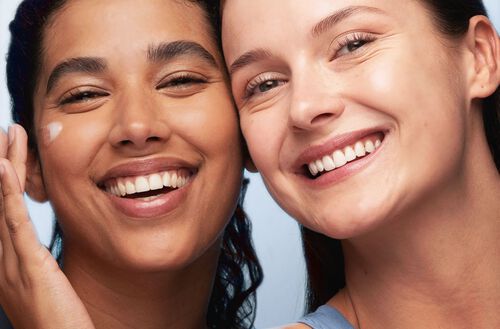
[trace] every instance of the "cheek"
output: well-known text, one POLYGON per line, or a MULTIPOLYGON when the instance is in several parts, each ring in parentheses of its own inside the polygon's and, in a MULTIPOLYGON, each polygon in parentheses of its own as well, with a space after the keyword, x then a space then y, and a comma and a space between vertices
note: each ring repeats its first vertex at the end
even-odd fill
POLYGON ((58 121, 54 121, 41 128, 39 131, 39 137, 41 144, 42 142, 43 147, 49 147, 55 140, 59 135, 63 129, 63 125, 62 123, 58 121))
POLYGON ((88 176, 87 171, 90 165, 106 139, 107 133, 109 130, 109 118, 106 120, 91 112, 83 114, 67 115, 59 120, 50 122, 42 130, 40 150, 45 172, 48 177, 52 176, 56 179, 63 176, 69 175, 82 176, 88 176))
POLYGON ((268 111, 272 111, 270 109, 259 113, 247 115, 243 114, 240 121, 242 132, 247 144, 252 160, 259 171, 265 175, 270 170, 275 169, 279 165, 278 158, 280 146, 280 142, 282 139, 281 128, 279 124, 280 120, 275 116, 269 115, 268 111))
POLYGON ((176 120, 171 120, 167 124, 172 126, 174 130, 188 142, 199 148, 201 152, 207 155, 221 154, 235 156, 235 152, 240 152, 241 141, 236 111, 233 106, 229 95, 222 97, 225 93, 221 90, 216 98, 211 94, 201 98, 196 102, 191 103, 182 107, 178 115, 172 116, 176 120))

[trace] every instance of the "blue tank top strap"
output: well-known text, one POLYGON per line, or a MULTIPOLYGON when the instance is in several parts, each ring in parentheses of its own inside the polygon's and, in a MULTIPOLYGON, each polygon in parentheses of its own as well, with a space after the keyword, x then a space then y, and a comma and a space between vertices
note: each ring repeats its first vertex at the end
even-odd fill
POLYGON ((330 306, 326 305, 322 305, 314 312, 306 315, 297 322, 304 324, 309 326, 314 329, 354 329, 354 327, 345 319, 341 313, 334 308, 330 306))

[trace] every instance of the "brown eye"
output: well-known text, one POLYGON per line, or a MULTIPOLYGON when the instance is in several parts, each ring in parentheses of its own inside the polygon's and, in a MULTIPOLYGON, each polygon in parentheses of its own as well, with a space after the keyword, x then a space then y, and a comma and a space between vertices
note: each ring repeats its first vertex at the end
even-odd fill
POLYGON ((157 89, 168 88, 186 88, 192 85, 197 84, 203 84, 207 81, 198 77, 188 76, 180 76, 171 79, 161 84, 157 87, 157 89))
POLYGON ((70 104, 75 103, 82 103, 86 102, 91 101, 97 98, 102 97, 108 96, 110 94, 103 92, 99 92, 87 90, 88 91, 84 91, 70 92, 68 96, 65 97, 61 100, 60 105, 70 104))

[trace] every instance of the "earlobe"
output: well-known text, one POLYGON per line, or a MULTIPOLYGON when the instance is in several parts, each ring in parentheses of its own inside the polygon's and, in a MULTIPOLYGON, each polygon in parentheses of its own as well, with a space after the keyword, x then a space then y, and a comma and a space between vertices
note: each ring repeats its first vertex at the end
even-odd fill
POLYGON ((48 200, 43 181, 43 178, 39 161, 34 151, 29 151, 27 161, 27 171, 25 189, 30 198, 36 201, 40 202, 44 202, 48 200))
POLYGON ((500 41, 495 29, 489 20, 484 16, 475 16, 470 19, 468 35, 467 36, 469 47, 472 52, 474 60, 474 66, 473 77, 471 87, 471 93, 472 99, 479 98, 486 98, 495 92, 499 86, 500 78, 500 41))

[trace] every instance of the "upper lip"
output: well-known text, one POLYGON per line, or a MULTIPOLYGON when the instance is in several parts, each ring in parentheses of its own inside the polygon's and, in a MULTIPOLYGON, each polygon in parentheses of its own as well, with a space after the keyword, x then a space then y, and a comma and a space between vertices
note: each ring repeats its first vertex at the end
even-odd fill
POLYGON ((165 157, 163 158, 145 159, 128 162, 116 165, 107 171, 98 181, 98 185, 101 186, 108 180, 120 177, 128 177, 146 175, 164 171, 183 169, 188 169, 193 175, 196 171, 198 167, 194 164, 182 159, 174 157, 165 157))
POLYGON ((294 168, 300 170, 303 166, 324 156, 332 153, 336 150, 342 149, 347 146, 351 145, 357 141, 372 134, 379 132, 385 134, 388 129, 377 127, 375 128, 371 128, 354 131, 334 136, 334 137, 319 145, 314 145, 309 147, 300 154, 296 160, 294 164, 294 168))

